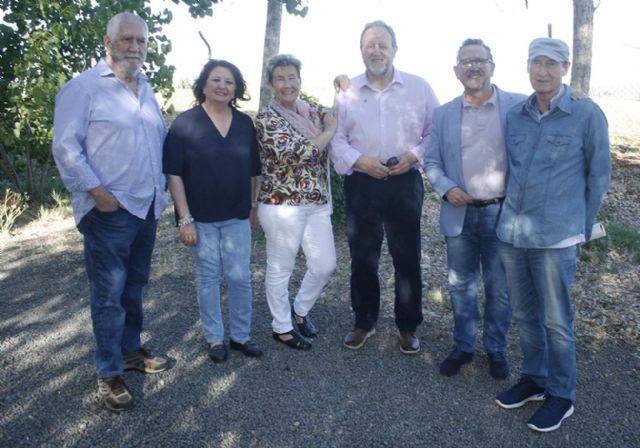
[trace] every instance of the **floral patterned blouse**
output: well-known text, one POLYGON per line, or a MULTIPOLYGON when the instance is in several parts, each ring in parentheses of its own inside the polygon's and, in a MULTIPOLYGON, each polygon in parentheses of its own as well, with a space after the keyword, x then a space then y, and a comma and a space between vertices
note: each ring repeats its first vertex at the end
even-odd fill
MULTIPOLYGON (((328 183, 328 148, 320 151, 316 145, 298 131, 281 115, 273 107, 269 106, 256 116, 255 123, 260 150, 260 156, 262 168, 262 181, 257 201, 272 205, 318 205, 327 204, 330 200, 330 195, 328 183)), ((310 118, 318 129, 322 128, 320 119, 321 107, 311 105, 310 118)))

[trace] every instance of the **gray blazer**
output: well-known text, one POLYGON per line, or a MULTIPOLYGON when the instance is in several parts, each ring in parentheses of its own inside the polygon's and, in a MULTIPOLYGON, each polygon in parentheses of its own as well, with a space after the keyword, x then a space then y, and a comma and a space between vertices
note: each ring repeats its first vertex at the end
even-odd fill
MULTIPOLYGON (((458 187, 466 191, 462 170, 461 151, 461 126, 463 102, 461 96, 435 109, 429 145, 426 151, 424 165, 427 178, 441 198, 440 223, 440 230, 443 235, 453 237, 459 235, 462 230, 467 206, 455 207, 444 200, 445 193, 454 187, 458 187)), ((494 85, 498 93, 498 104, 503 135, 506 129, 506 114, 509 109, 526 99, 525 95, 502 91, 494 85)))

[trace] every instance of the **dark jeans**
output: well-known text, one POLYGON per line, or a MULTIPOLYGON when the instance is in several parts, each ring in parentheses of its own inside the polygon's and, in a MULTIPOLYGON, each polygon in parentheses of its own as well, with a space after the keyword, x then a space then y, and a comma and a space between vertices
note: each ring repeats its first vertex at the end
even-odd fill
POLYGON ((405 174, 397 176, 391 176, 385 180, 379 180, 358 172, 346 177, 344 183, 347 219, 347 232, 352 262, 351 277, 351 295, 352 307, 355 313, 355 326, 367 330, 372 329, 378 319, 380 303, 380 289, 378 271, 382 240, 385 232, 395 271, 395 307, 396 325, 402 331, 414 331, 423 320, 422 309, 421 247, 420 228, 424 188, 420 173, 416 170, 412 170, 405 174))
POLYGON ((106 378, 123 374, 123 354, 140 348, 140 334, 143 322, 142 291, 148 281, 150 270, 151 256, 155 240, 157 222, 154 216, 152 205, 146 219, 141 220, 122 208, 112 212, 101 212, 95 208, 85 215, 77 227, 84 236, 84 248, 86 267, 90 285, 90 296, 91 312, 96 349, 94 357, 98 377, 106 378))

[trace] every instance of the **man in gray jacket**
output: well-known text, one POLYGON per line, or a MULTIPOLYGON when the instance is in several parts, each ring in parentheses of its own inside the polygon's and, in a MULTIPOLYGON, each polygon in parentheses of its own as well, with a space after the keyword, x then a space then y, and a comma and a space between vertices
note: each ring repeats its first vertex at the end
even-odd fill
POLYGON ((511 319, 511 314, 504 272, 497 253, 499 243, 495 230, 504 197, 507 162, 504 137, 507 111, 516 104, 524 100, 526 96, 505 92, 490 83, 495 67, 490 49, 481 39, 466 39, 459 48, 454 72, 464 87, 464 94, 435 110, 431 140, 425 156, 425 168, 428 179, 441 198, 440 230, 445 236, 447 248, 449 290, 454 317, 454 350, 440 363, 440 373, 449 376, 457 374, 461 366, 472 361, 480 318, 479 296, 480 270, 482 266, 485 295, 483 344, 488 356, 490 375, 502 380, 509 376, 509 367, 505 356, 506 338, 511 319))

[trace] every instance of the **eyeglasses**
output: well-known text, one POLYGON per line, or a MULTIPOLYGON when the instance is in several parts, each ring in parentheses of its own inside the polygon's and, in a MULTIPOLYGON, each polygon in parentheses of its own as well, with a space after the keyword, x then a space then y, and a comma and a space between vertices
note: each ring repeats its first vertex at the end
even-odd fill
POLYGON ((488 64, 492 64, 494 62, 488 59, 471 59, 469 60, 464 60, 458 61, 458 65, 466 69, 473 67, 479 67, 484 66, 488 64))

